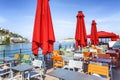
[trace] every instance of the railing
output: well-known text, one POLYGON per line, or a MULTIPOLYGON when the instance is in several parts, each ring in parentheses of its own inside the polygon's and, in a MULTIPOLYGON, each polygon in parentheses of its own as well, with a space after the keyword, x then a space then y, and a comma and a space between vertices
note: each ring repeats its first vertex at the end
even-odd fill
MULTIPOLYGON (((33 55, 32 50, 31 48, 27 49, 23 49, 9 50, 1 50, 0 53, 0 58, 4 59, 6 57, 14 57, 14 54, 26 54, 33 55)), ((51 53, 47 55, 42 55, 42 54, 41 52, 40 54, 41 50, 39 50, 39 54, 36 58, 40 60, 44 61, 47 67, 47 68, 51 68, 52 66, 52 61, 51 63, 52 58, 51 54, 52 55, 51 53)))
POLYGON ((31 49, 18 49, 14 50, 1 50, 0 53, 0 57, 4 57, 8 56, 13 57, 14 55, 14 54, 18 53, 18 54, 22 53, 27 54, 32 54, 32 53, 31 49))

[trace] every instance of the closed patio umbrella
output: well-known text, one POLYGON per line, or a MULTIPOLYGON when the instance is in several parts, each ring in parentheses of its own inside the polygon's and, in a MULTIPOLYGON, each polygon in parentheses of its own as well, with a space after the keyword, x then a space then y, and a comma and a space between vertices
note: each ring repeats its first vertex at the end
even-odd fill
POLYGON ((53 49, 53 45, 55 41, 55 39, 53 27, 51 15, 50 10, 49 4, 48 0, 37 0, 37 6, 35 19, 34 24, 33 36, 32 41, 32 50, 34 54, 34 55, 38 55, 38 51, 40 47, 42 50, 42 54, 47 54, 51 52, 52 52, 53 49))
POLYGON ((95 45, 99 44, 99 40, 97 30, 96 24, 95 20, 93 20, 91 26, 91 34, 90 41, 91 39, 91 44, 95 45))
POLYGON ((79 11, 77 15, 77 19, 76 30, 75 36, 76 44, 76 48, 78 48, 78 46, 83 47, 87 46, 87 38, 85 25, 84 18, 84 13, 83 15, 82 11, 79 11))

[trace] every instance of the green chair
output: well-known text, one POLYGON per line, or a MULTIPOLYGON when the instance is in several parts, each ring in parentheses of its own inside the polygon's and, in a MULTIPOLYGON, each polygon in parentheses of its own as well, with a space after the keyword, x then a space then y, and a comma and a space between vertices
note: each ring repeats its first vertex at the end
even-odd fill
POLYGON ((31 62, 30 55, 26 54, 22 55, 21 54, 21 58, 20 63, 29 63, 30 65, 31 62))
POLYGON ((64 55, 68 57, 74 56, 73 55, 73 53, 71 52, 65 52, 64 55))
POLYGON ((66 48, 60 48, 59 52, 60 50, 60 54, 64 55, 65 51, 66 53, 66 48))

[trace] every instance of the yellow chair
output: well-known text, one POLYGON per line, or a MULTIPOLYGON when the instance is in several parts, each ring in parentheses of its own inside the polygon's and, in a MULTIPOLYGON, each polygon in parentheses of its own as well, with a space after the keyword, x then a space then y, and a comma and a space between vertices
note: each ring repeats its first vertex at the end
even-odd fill
POLYGON ((83 52, 84 61, 89 60, 91 58, 92 58, 91 52, 83 52))
POLYGON ((14 58, 15 60, 14 65, 17 65, 19 62, 20 58, 19 54, 14 54, 14 58))
POLYGON ((62 56, 54 56, 53 59, 53 65, 54 69, 56 67, 63 67, 64 66, 64 62, 62 56))
POLYGON ((109 66, 98 65, 94 64, 89 64, 88 67, 88 72, 89 74, 92 73, 103 75, 105 75, 108 79, 109 80, 110 80, 109 71, 109 66))
POLYGON ((14 58, 15 60, 19 59, 19 54, 14 54, 14 58))
POLYGON ((52 51, 53 55, 54 56, 58 56, 59 55, 59 51, 58 50, 54 50, 52 51))

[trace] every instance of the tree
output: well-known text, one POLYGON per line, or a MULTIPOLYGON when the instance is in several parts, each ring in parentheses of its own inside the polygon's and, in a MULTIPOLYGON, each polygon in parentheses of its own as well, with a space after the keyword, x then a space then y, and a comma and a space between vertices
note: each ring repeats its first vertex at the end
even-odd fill
POLYGON ((10 44, 10 38, 8 37, 6 37, 5 41, 2 42, 3 44, 8 45, 10 44))

